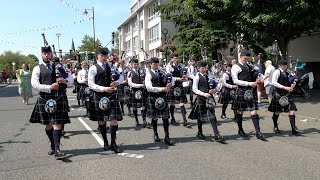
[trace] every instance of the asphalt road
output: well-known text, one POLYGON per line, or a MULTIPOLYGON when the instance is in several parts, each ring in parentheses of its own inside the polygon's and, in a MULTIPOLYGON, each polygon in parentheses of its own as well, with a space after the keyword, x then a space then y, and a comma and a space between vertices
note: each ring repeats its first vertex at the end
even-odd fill
MULTIPOLYGON (((170 126, 170 135, 177 145, 169 147, 162 142, 154 143, 152 130, 135 126, 135 120, 127 115, 121 123, 120 121, 117 143, 124 151, 121 155, 103 151, 99 142, 101 138, 99 134, 97 140, 92 134, 96 133, 97 123, 83 116, 85 112, 83 108, 78 108, 76 104, 76 98, 71 89, 68 90, 71 109, 70 115, 72 123, 66 126, 67 135, 62 140, 62 148, 69 156, 63 160, 56 160, 51 156, 47 155, 50 145, 42 125, 28 123, 38 92, 34 92, 35 97, 31 99, 30 105, 24 106, 21 99, 18 95, 16 85, 11 85, 0 89, 0 180, 13 179, 156 179, 291 179, 320 179, 320 153, 320 114, 319 110, 320 92, 312 91, 312 98, 308 100, 299 98, 297 105, 298 109, 297 126, 304 131, 303 136, 297 137, 290 136, 290 125, 286 114, 280 115, 279 126, 283 133, 279 135, 273 134, 271 114, 262 108, 259 112, 261 119, 261 130, 267 138, 267 142, 260 141, 255 138, 252 121, 246 118, 244 124, 245 131, 250 134, 250 139, 243 139, 237 136, 237 124, 232 120, 217 120, 221 123, 219 129, 226 140, 227 144, 221 144, 210 141, 212 130, 209 124, 204 125, 204 133, 208 138, 204 140, 196 139, 197 127, 195 122, 191 122, 193 128, 186 128, 182 126, 170 126)), ((161 139, 164 135, 162 125, 160 122, 158 131, 161 139)), ((222 112, 219 105, 216 110, 218 118, 222 112)), ((175 119, 182 120, 178 110, 175 119)), ((228 107, 227 115, 232 115, 228 107)))

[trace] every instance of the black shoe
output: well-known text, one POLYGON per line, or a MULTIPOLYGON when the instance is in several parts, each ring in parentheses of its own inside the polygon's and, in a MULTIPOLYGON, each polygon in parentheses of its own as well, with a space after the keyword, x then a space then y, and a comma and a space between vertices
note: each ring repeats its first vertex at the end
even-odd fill
POLYGON ((225 140, 224 140, 223 136, 219 135, 217 136, 215 136, 214 139, 215 141, 220 143, 225 144, 225 140))
POLYGON ((259 139, 263 141, 267 141, 267 140, 261 133, 257 133, 259 134, 256 134, 257 139, 259 139))
POLYGON ((175 126, 179 126, 179 122, 178 124, 175 119, 171 119, 171 124, 175 126))
POLYGON ((158 135, 159 134, 154 134, 154 141, 157 142, 161 141, 158 135))
POLYGON ((114 143, 115 144, 111 144, 110 148, 113 152, 114 150, 114 153, 121 153, 121 149, 119 149, 117 145, 114 143))
POLYGON ((199 133, 198 131, 197 136, 199 139, 205 139, 206 137, 202 134, 204 133, 199 133))
POLYGON ((109 151, 110 149, 110 147, 108 143, 109 142, 105 143, 104 144, 103 148, 105 151, 109 151))
POLYGON ((226 115, 221 115, 221 119, 227 119, 226 115))
POLYGON ((274 127, 273 131, 276 133, 280 134, 281 132, 278 127, 274 127))
POLYGON ((80 106, 80 100, 78 100, 78 106, 80 106))
POLYGON ((301 136, 302 131, 296 130, 298 129, 293 129, 292 131, 292 135, 297 136, 301 136))
POLYGON ((191 127, 189 122, 185 121, 183 122, 183 126, 190 128, 191 127))
POLYGON ((136 122, 136 125, 137 127, 141 125, 140 124, 137 120, 136 122))
POLYGON ((63 130, 62 129, 61 136, 63 136, 67 133, 63 130))
POLYGON ((54 154, 56 159, 59 160, 65 158, 66 154, 61 152, 60 150, 56 150, 54 154))
POLYGON ((248 137, 248 136, 242 129, 238 131, 238 135, 242 137, 248 137))
POLYGON ((48 155, 52 155, 56 153, 55 152, 54 149, 50 149, 48 152, 48 155))
POLYGON ((169 146, 173 146, 174 144, 174 142, 170 140, 170 138, 169 137, 165 137, 164 142, 166 144, 169 146))
POLYGON ((147 127, 147 123, 144 119, 143 124, 143 128, 146 128, 147 127))
POLYGON ((76 93, 76 90, 74 90, 71 92, 76 93))

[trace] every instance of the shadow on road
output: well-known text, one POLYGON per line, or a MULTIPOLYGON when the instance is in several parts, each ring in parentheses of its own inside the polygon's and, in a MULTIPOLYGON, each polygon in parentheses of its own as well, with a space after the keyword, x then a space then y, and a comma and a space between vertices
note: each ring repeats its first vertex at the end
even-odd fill
POLYGON ((311 90, 307 93, 310 93, 310 98, 300 97, 294 97, 295 102, 298 103, 307 103, 316 104, 320 103, 320 91, 318 90, 311 90))
POLYGON ((7 88, 0 91, 0 98, 6 97, 4 98, 11 97, 16 97, 20 96, 18 92, 18 90, 17 86, 11 86, 7 87, 7 88))

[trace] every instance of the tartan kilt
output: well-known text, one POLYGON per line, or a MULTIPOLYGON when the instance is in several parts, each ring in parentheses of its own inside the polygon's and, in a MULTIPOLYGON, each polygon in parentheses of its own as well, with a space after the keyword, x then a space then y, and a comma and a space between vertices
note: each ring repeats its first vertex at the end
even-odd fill
POLYGON ((232 107, 233 110, 244 111, 249 111, 258 110, 257 96, 257 92, 256 88, 253 88, 253 100, 251 101, 247 101, 244 99, 244 95, 245 91, 251 88, 252 87, 239 87, 241 88, 237 88, 234 99, 232 107))
POLYGON ((166 107, 164 109, 160 110, 158 110, 155 106, 155 102, 158 97, 160 97, 164 98, 165 101, 167 101, 167 100, 166 96, 161 94, 155 93, 149 93, 147 100, 147 117, 151 118, 152 119, 156 119, 160 118, 164 119, 168 119, 170 118, 169 111, 168 103, 166 102, 166 107))
POLYGON ((99 93, 93 92, 93 95, 89 97, 89 105, 90 103, 89 110, 89 115, 90 113, 89 119, 93 121, 99 121, 108 120, 106 121, 116 120, 120 121, 123 119, 118 99, 117 98, 116 94, 99 93), (110 108, 104 111, 99 108, 99 102, 102 97, 108 97, 110 100, 110 108))
POLYGON ((168 99, 167 99, 169 104, 174 104, 187 103, 186 89, 181 86, 181 87, 179 86, 181 90, 181 95, 179 96, 175 96, 174 93, 174 88, 178 87, 176 86, 175 86, 171 88, 170 89, 168 93, 168 99))
POLYGON ((140 108, 145 106, 145 98, 147 98, 145 91, 145 89, 136 89, 132 88, 132 90, 130 92, 129 106, 131 107, 140 108), (142 92, 142 98, 140 99, 136 99, 135 97, 135 93, 137 90, 141 90, 142 92))
POLYGON ((273 93, 273 95, 271 103, 268 108, 268 111, 273 112, 282 112, 297 111, 297 108, 291 96, 288 96, 289 104, 288 106, 282 106, 279 104, 279 100, 282 95, 283 97, 283 94, 278 94, 278 96, 276 90, 274 90, 273 93))
POLYGON ((221 91, 221 94, 220 94, 218 102, 221 104, 226 104, 230 103, 230 102, 232 99, 230 95, 231 89, 223 87, 221 91))
POLYGON ((122 84, 120 84, 117 88, 117 92, 118 100, 121 102, 128 102, 130 97, 130 93, 126 94, 128 93, 125 93, 124 89, 125 85, 126 87, 130 87, 129 86, 122 84))
POLYGON ((194 120, 199 120, 203 122, 209 122, 215 119, 216 119, 215 113, 215 109, 208 109, 206 106, 206 99, 208 98, 197 96, 196 100, 195 98, 195 103, 192 109, 192 110, 189 115, 188 118, 194 120))
POLYGON ((31 122, 29 123, 39 123, 45 125, 61 125, 69 123, 71 123, 68 113, 68 111, 67 96, 63 95, 64 94, 56 95, 52 93, 40 93, 40 97, 38 97, 29 121, 31 122), (45 108, 46 101, 50 99, 54 99, 56 101, 57 105, 57 109, 55 113, 47 113, 44 108, 45 108))
POLYGON ((78 85, 79 89, 78 93, 77 93, 79 101, 80 100, 85 100, 86 99, 85 88, 89 86, 86 84, 80 84, 78 85))

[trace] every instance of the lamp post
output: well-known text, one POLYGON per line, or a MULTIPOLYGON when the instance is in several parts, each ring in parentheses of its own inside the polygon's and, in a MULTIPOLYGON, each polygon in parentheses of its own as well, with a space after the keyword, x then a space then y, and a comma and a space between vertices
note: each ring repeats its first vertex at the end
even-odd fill
POLYGON ((60 55, 59 55, 61 58, 62 54, 60 52, 60 45, 59 38, 61 35, 61 33, 56 33, 56 35, 58 38, 58 47, 60 55))
POLYGON ((162 30, 162 34, 164 35, 164 42, 166 47, 165 50, 165 60, 166 58, 165 66, 168 61, 168 47, 167 43, 168 39, 167 34, 168 34, 168 30, 166 28, 162 30))
POLYGON ((94 11, 94 7, 91 8, 93 9, 85 9, 84 13, 82 14, 87 15, 88 15, 88 11, 92 11, 93 17, 92 15, 93 25, 93 29, 94 43, 94 53, 96 51, 96 47, 95 36, 95 16, 93 15, 95 15, 94 11))

